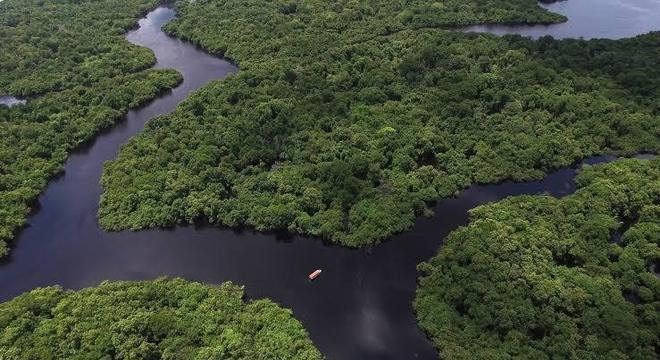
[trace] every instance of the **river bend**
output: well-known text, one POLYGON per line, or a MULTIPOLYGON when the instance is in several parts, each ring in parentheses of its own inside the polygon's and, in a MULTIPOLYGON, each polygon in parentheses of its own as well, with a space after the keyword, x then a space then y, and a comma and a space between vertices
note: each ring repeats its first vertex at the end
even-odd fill
MULTIPOLYGON (((193 226, 132 232, 106 233, 99 228, 96 216, 102 190, 99 184, 103 163, 114 158, 122 144, 141 131, 148 119, 171 112, 179 102, 211 80, 221 79, 237 71, 236 67, 226 61, 212 57, 188 43, 168 37, 159 28, 174 17, 173 10, 161 6, 140 21, 140 27, 126 36, 132 43, 150 48, 156 53, 156 68, 174 68, 184 75, 184 82, 171 92, 142 108, 128 112, 125 120, 71 155, 65 166, 65 174, 52 181, 39 198, 40 209, 29 219, 29 226, 20 233, 9 256, 0 266, 0 300, 6 300, 36 287, 59 284, 66 288, 80 288, 95 285, 104 280, 134 280, 151 279, 161 276, 177 276, 213 284, 229 281, 245 285, 247 295, 256 298, 267 297, 293 310, 295 315, 309 331, 315 344, 329 359, 437 359, 437 353, 422 331, 418 328, 412 308, 417 276, 416 265, 434 255, 446 235, 452 230, 467 223, 469 210, 479 205, 513 195, 549 193, 560 197, 573 192, 575 168, 567 168, 551 173, 541 181, 469 187, 456 198, 439 201, 435 208, 436 216, 431 219, 418 218, 414 229, 373 248, 354 250, 324 244, 318 240, 280 234, 193 226), (308 282, 306 275, 315 268, 324 268, 323 275, 313 283, 308 282)), ((597 157, 584 161, 590 163, 613 160, 613 157, 597 157)))

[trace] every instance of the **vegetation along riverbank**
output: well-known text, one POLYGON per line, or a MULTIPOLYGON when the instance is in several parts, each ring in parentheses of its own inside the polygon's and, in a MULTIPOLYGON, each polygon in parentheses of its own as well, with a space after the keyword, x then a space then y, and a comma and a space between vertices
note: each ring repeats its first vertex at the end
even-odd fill
POLYGON ((437 255, 418 267, 425 274, 420 280, 414 305, 420 324, 428 333, 443 356, 450 359, 494 358, 656 359, 660 331, 660 280, 654 272, 660 258, 660 160, 627 159, 601 165, 584 167, 576 177, 577 192, 561 199, 548 196, 518 196, 472 209, 470 224, 452 232, 444 242, 437 255))
POLYGON ((2 1, 0 8, 0 93, 30 98, 24 106, 0 107, 0 209, 0 258, 8 253, 8 243, 23 225, 37 197, 52 177, 60 172, 69 152, 95 136, 103 129, 113 125, 125 115, 128 109, 138 107, 178 84, 182 79, 177 72, 170 70, 149 70, 156 60, 151 51, 128 43, 123 36, 126 30, 135 26, 139 17, 158 3, 154 0, 54 1, 25 0, 21 1, 2 1))
POLYGON ((227 282, 219 286, 208 286, 179 279, 160 279, 155 281, 135 282, 105 282, 99 286, 78 291, 65 291, 57 287, 39 288, 0 305, 0 358, 8 360, 31 359, 113 358, 120 359, 288 359, 304 360, 321 359, 321 355, 313 345, 301 324, 292 317, 291 311, 283 309, 268 300, 245 301, 242 288, 227 282))
POLYGON ((444 27, 484 22, 562 20, 540 8, 534 0, 432 3, 417 0, 403 4, 398 1, 347 3, 318 1, 291 2, 233 1, 177 1, 178 19, 165 26, 168 33, 197 43, 211 53, 229 57, 242 67, 237 77, 213 83, 190 97, 171 115, 157 119, 123 148, 116 160, 107 164, 102 181, 105 190, 98 215, 105 230, 135 229, 206 220, 224 226, 251 226, 259 230, 280 229, 322 237, 343 245, 358 247, 373 244, 411 227, 417 214, 430 214, 429 204, 473 183, 537 179, 548 171, 598 153, 629 153, 658 150, 660 129, 658 99, 660 32, 625 40, 559 41, 546 37, 537 42, 514 36, 503 37, 443 30, 444 27))
MULTIPOLYGON (((196 90, 169 115, 153 117, 166 111, 145 112, 146 130, 129 141, 104 169, 98 221, 88 213, 97 207, 99 166, 117 149, 79 161, 87 176, 70 183, 48 210, 15 257, 0 264, 12 295, 53 282, 78 289, 103 279, 149 279, 174 272, 216 284, 238 277, 299 313, 322 346, 354 355, 436 355, 411 313, 416 263, 428 258, 441 241, 436 230, 452 231, 434 257, 422 264, 414 306, 417 320, 444 359, 496 358, 655 359, 659 347, 660 159, 626 159, 582 169, 576 179, 578 191, 561 199, 542 194, 517 196, 475 208, 466 227, 466 208, 531 189, 502 193, 481 189, 449 212, 461 212, 442 227, 427 226, 428 242, 356 251, 306 241, 267 243, 255 235, 244 248, 247 236, 231 237, 217 229, 180 228, 167 235, 170 248, 163 251, 163 232, 109 234, 100 230, 140 229, 203 222, 316 236, 345 247, 371 246, 412 227, 418 215, 432 216, 434 203, 474 184, 540 179, 545 173, 597 154, 659 153, 660 137, 660 31, 622 40, 532 39, 457 31, 470 24, 553 24, 567 19, 544 9, 534 0, 357 1, 291 0, 175 0, 177 18, 166 25, 165 32, 241 65, 240 73, 196 90), (60 215, 74 192, 88 196, 73 212, 60 215), (18 254, 33 255, 19 267, 18 254)), ((10 241, 22 226, 48 180, 60 173, 68 154, 123 118, 131 108, 137 108, 182 83, 182 75, 173 70, 156 70, 153 51, 130 44, 124 37, 142 15, 162 3, 156 0, 5 0, 0 5, 0 94, 27 99, 26 103, 0 109, 0 258, 8 254, 10 241)), ((175 278, 138 282, 108 282, 81 290, 41 287, 0 304, 0 359, 82 358, 317 359, 322 357, 293 313, 269 300, 245 300, 243 288, 228 282, 214 287, 175 278)), ((204 69, 191 76, 180 67, 187 80, 166 105, 169 112, 186 93, 217 77, 204 69)), ((164 51, 191 68, 190 58, 176 52, 181 41, 169 39, 175 46, 164 51)), ((549 182, 569 192, 571 169, 549 182)), ((161 21, 174 15, 169 9, 159 9, 161 21)))

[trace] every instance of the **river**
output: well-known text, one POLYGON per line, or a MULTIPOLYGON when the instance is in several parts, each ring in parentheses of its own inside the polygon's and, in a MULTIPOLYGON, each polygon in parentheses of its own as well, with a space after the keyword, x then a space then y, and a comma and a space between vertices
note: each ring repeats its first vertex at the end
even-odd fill
MULTIPOLYGON (((103 162, 114 158, 120 146, 142 130, 149 119, 169 112, 191 92, 213 79, 220 79, 236 72, 237 68, 228 62, 210 56, 191 45, 165 35, 159 28, 175 16, 172 10, 161 7, 148 14, 138 29, 127 34, 128 41, 153 49, 157 58, 156 68, 174 68, 183 74, 185 81, 170 93, 137 110, 130 111, 125 120, 70 156, 65 166, 65 174, 52 181, 39 198, 40 209, 29 219, 29 226, 20 233, 8 258, 0 263, 0 300, 6 300, 36 287, 59 284, 66 288, 79 288, 95 285, 104 280, 130 280, 151 279, 161 276, 176 276, 212 284, 229 281, 246 286, 246 293, 253 298, 267 297, 292 310, 308 330, 315 344, 329 359, 437 359, 437 352, 417 325, 411 304, 414 297, 417 277, 416 265, 434 255, 446 235, 456 227, 468 223, 468 209, 512 195, 548 192, 559 197, 573 192, 575 168, 567 168, 551 173, 541 181, 469 187, 456 198, 440 201, 435 208, 436 217, 418 219, 414 229, 373 248, 354 250, 328 245, 318 240, 281 234, 192 226, 166 230, 108 233, 99 228, 96 217, 101 189, 99 183, 103 162), (324 270, 320 278, 311 284, 306 275, 317 268, 324 270)), ((613 157, 588 158, 587 163, 610 161, 613 157)))
POLYGON ((598 38, 620 39, 634 36, 652 31, 660 30, 660 0, 565 0, 541 5, 550 11, 564 15, 568 18, 567 22, 549 25, 480 25, 465 27, 463 31, 487 32, 499 35, 510 34, 518 34, 534 38, 549 35, 559 39, 566 38, 581 38, 585 39, 598 38))

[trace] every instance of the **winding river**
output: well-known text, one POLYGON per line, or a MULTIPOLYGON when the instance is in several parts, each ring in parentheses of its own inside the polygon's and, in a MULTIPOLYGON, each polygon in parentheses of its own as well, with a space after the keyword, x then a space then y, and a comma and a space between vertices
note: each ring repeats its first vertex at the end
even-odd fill
MULTIPOLYGON (((189 44, 165 35, 159 28, 175 16, 171 9, 160 7, 141 20, 139 29, 127 34, 127 39, 133 43, 151 48, 156 54, 158 68, 174 68, 183 74, 185 81, 171 92, 141 109, 130 111, 124 121, 71 155, 65 166, 65 174, 52 181, 39 198, 40 209, 29 219, 29 226, 20 233, 9 258, 0 264, 0 300, 6 300, 36 287, 59 284, 66 288, 79 288, 95 285, 104 280, 152 279, 161 276, 180 276, 187 279, 217 284, 226 280, 245 285, 247 294, 254 298, 268 297, 291 309, 309 331, 315 344, 329 359, 437 359, 437 353, 417 325, 411 305, 416 287, 416 265, 432 256, 448 233, 468 221, 468 209, 512 195, 548 192, 559 197, 573 192, 575 168, 567 168, 551 173, 543 181, 470 187, 456 198, 439 201, 434 219, 417 219, 414 230, 397 236, 385 243, 370 249, 352 250, 324 244, 318 240, 273 233, 269 234, 208 227, 180 227, 170 230, 106 233, 99 228, 96 217, 101 189, 99 183, 103 162, 114 158, 120 146, 141 130, 149 119, 169 112, 190 93, 211 80, 224 78, 238 70, 232 64, 208 55, 189 44), (307 282, 307 274, 315 268, 324 268, 323 275, 313 283, 307 282)), ((610 161, 613 157, 588 158, 587 163, 610 161)))

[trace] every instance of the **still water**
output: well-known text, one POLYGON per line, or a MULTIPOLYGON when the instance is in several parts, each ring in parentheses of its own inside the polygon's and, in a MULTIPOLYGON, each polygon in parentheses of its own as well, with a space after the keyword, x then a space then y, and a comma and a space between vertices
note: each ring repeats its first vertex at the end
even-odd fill
POLYGON ((26 102, 26 100, 19 99, 15 97, 11 96, 3 95, 5 96, 0 96, 0 106, 5 106, 10 107, 20 105, 24 105, 26 102))
MULTIPOLYGON (((246 286, 246 293, 253 298, 268 297, 291 309, 308 330, 316 346, 330 359, 431 359, 439 356, 417 325, 411 305, 414 296, 417 276, 416 265, 432 256, 450 231, 468 222, 468 209, 512 195, 549 193, 560 197, 573 192, 575 168, 565 168, 552 173, 541 181, 469 187, 456 198, 440 201, 435 208, 436 216, 431 219, 418 219, 413 231, 396 236, 385 243, 369 249, 353 250, 327 245, 318 240, 301 237, 206 227, 180 227, 170 230, 106 233, 99 228, 96 217, 101 189, 99 183, 103 162, 114 158, 120 146, 142 130, 148 119, 168 113, 191 92, 201 87, 209 81, 226 77, 239 70, 230 63, 210 56, 191 45, 165 35, 159 28, 175 16, 172 10, 162 7, 148 14, 140 23, 140 28, 127 34, 127 40, 151 48, 156 54, 158 68, 174 68, 183 74, 185 81, 170 93, 137 110, 130 111, 125 120, 70 157, 65 166, 65 174, 52 181, 39 199, 40 208, 29 220, 29 226, 20 233, 10 256, 0 264, 0 302, 37 287, 58 284, 66 288, 79 288, 95 285, 104 280, 132 280, 151 279, 161 276, 177 276, 213 284, 230 281, 246 286), (312 284, 307 279, 307 274, 317 268, 323 268, 323 275, 312 284)), ((587 159, 589 163, 613 160, 612 156, 587 159)), ((544 30, 561 29, 561 24, 544 30)))
POLYGON ((518 34, 535 38, 546 35, 550 35, 556 38, 582 38, 586 39, 599 38, 617 39, 634 36, 652 31, 660 30, 660 0, 568 0, 540 5, 550 11, 564 15, 569 18, 567 22, 545 26, 541 25, 478 25, 466 27, 463 31, 487 32, 499 35, 510 34, 518 34))

